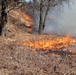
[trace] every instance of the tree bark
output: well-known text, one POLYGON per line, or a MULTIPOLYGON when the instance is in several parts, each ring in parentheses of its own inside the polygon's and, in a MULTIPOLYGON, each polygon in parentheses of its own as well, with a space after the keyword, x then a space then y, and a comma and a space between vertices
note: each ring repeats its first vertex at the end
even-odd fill
POLYGON ((47 17, 48 13, 50 9, 50 1, 52 0, 48 0, 48 3, 46 7, 47 7, 45 13, 45 15, 43 15, 44 11, 43 13, 44 4, 44 0, 41 0, 40 5, 40 16, 39 29, 39 34, 43 34, 44 30, 47 17), (44 16, 44 17, 43 18, 43 16, 44 16))
POLYGON ((52 0, 48 0, 48 4, 45 12, 43 24, 43 29, 44 31, 46 21, 48 14, 48 13, 50 9, 50 4, 51 6, 50 1, 52 0))
POLYGON ((7 4, 8 0, 2 0, 1 4, 2 8, 1 11, 1 15, 2 23, 0 27, 1 27, 1 36, 4 37, 6 36, 6 30, 7 18, 7 14, 6 10, 7 8, 7 4))
POLYGON ((40 16, 39 27, 39 34, 43 34, 43 1, 45 0, 41 0, 40 3, 40 16))

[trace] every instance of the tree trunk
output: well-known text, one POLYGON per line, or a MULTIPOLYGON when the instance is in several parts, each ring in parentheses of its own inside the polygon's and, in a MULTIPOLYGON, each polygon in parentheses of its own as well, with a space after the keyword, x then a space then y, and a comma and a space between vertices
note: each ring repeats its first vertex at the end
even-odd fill
POLYGON ((41 0, 40 3, 40 16, 39 27, 39 34, 43 34, 43 0, 41 0))
POLYGON ((6 36, 6 30, 7 18, 7 11, 6 13, 7 6, 7 2, 9 1, 5 0, 2 0, 1 4, 2 8, 1 11, 1 15, 2 23, 0 27, 1 27, 0 31, 1 29, 1 36, 4 37, 6 36))
POLYGON ((48 13, 50 9, 50 4, 51 6, 50 1, 52 0, 48 0, 48 4, 45 12, 43 24, 43 31, 45 27, 45 24, 47 18, 48 14, 48 13))
POLYGON ((45 15, 43 15, 43 8, 44 8, 44 0, 42 0, 40 1, 40 22, 39 22, 39 34, 43 34, 44 31, 44 28, 45 28, 45 23, 46 23, 47 16, 50 9, 50 2, 51 0, 48 0, 47 8, 46 8, 45 15), (43 16, 45 16, 43 17, 43 16), (44 18, 44 19, 43 19, 44 18))

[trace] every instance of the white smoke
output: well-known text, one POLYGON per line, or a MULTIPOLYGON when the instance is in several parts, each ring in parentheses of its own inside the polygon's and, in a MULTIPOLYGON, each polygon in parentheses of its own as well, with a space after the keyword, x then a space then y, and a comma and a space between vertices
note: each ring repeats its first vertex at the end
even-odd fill
POLYGON ((65 3, 65 6, 61 8, 64 8, 63 12, 61 12, 61 13, 57 11, 58 12, 55 12, 49 13, 48 19, 46 24, 45 31, 47 33, 54 33, 62 35, 68 35, 68 34, 72 36, 76 36, 76 5, 71 5, 69 8, 65 3))

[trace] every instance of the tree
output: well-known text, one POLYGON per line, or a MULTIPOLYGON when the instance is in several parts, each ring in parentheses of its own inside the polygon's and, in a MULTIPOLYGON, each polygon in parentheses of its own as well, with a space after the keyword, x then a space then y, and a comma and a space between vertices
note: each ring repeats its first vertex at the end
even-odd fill
POLYGON ((6 10, 8 5, 7 4, 8 1, 6 0, 5 1, 3 0, 1 2, 1 16, 0 20, 1 18, 0 22, 1 20, 0 27, 0 33, 3 37, 6 36, 6 32, 5 34, 6 30, 7 18, 7 11, 6 10))
POLYGON ((44 0, 41 0, 40 3, 40 16, 39 29, 39 34, 43 34, 43 31, 45 27, 45 24, 48 13, 50 9, 50 4, 51 6, 50 1, 52 0, 48 0, 48 3, 46 7, 45 15, 43 16, 44 11, 43 13, 44 4, 44 0), (43 18, 44 16, 44 20, 43 18))
POLYGON ((3 37, 7 36, 6 35, 7 29, 6 25, 7 27, 7 23, 8 19, 7 20, 8 15, 7 15, 9 11, 15 8, 15 7, 19 7, 18 8, 22 6, 25 1, 26 0, 0 0, 0 35, 3 37), (20 4, 20 5, 19 6, 19 4, 20 4))
MULTIPOLYGON (((33 0, 33 2, 35 6, 34 6, 35 8, 34 7, 34 11, 36 7, 37 9, 35 10, 38 10, 40 14, 38 15, 40 15, 39 18, 39 34, 43 34, 46 22, 49 11, 53 11, 50 9, 53 8, 58 5, 62 5, 62 2, 69 2, 69 0, 33 0), (38 9, 36 6, 36 2, 38 6, 39 3, 38 9)), ((37 15, 36 14, 36 16, 37 16, 37 15)))

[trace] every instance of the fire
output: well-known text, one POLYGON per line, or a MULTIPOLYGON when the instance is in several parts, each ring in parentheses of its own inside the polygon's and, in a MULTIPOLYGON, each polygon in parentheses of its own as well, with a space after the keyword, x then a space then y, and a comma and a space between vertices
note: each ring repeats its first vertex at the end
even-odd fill
POLYGON ((33 30, 33 28, 31 27, 27 29, 29 30, 27 31, 32 32, 33 30))
POLYGON ((76 40, 71 38, 70 36, 65 36, 67 37, 64 37, 52 40, 44 39, 37 41, 37 40, 33 42, 30 41, 23 43, 23 46, 25 46, 37 49, 42 50, 60 50, 64 48, 66 48, 72 45, 75 45, 76 44, 76 40))
POLYGON ((26 24, 29 26, 33 25, 33 20, 29 15, 25 14, 24 19, 25 17, 26 24))
POLYGON ((32 32, 31 31, 33 30, 32 26, 34 22, 33 18, 32 18, 27 14, 25 14, 24 17, 26 24, 28 28, 28 31, 32 32))

